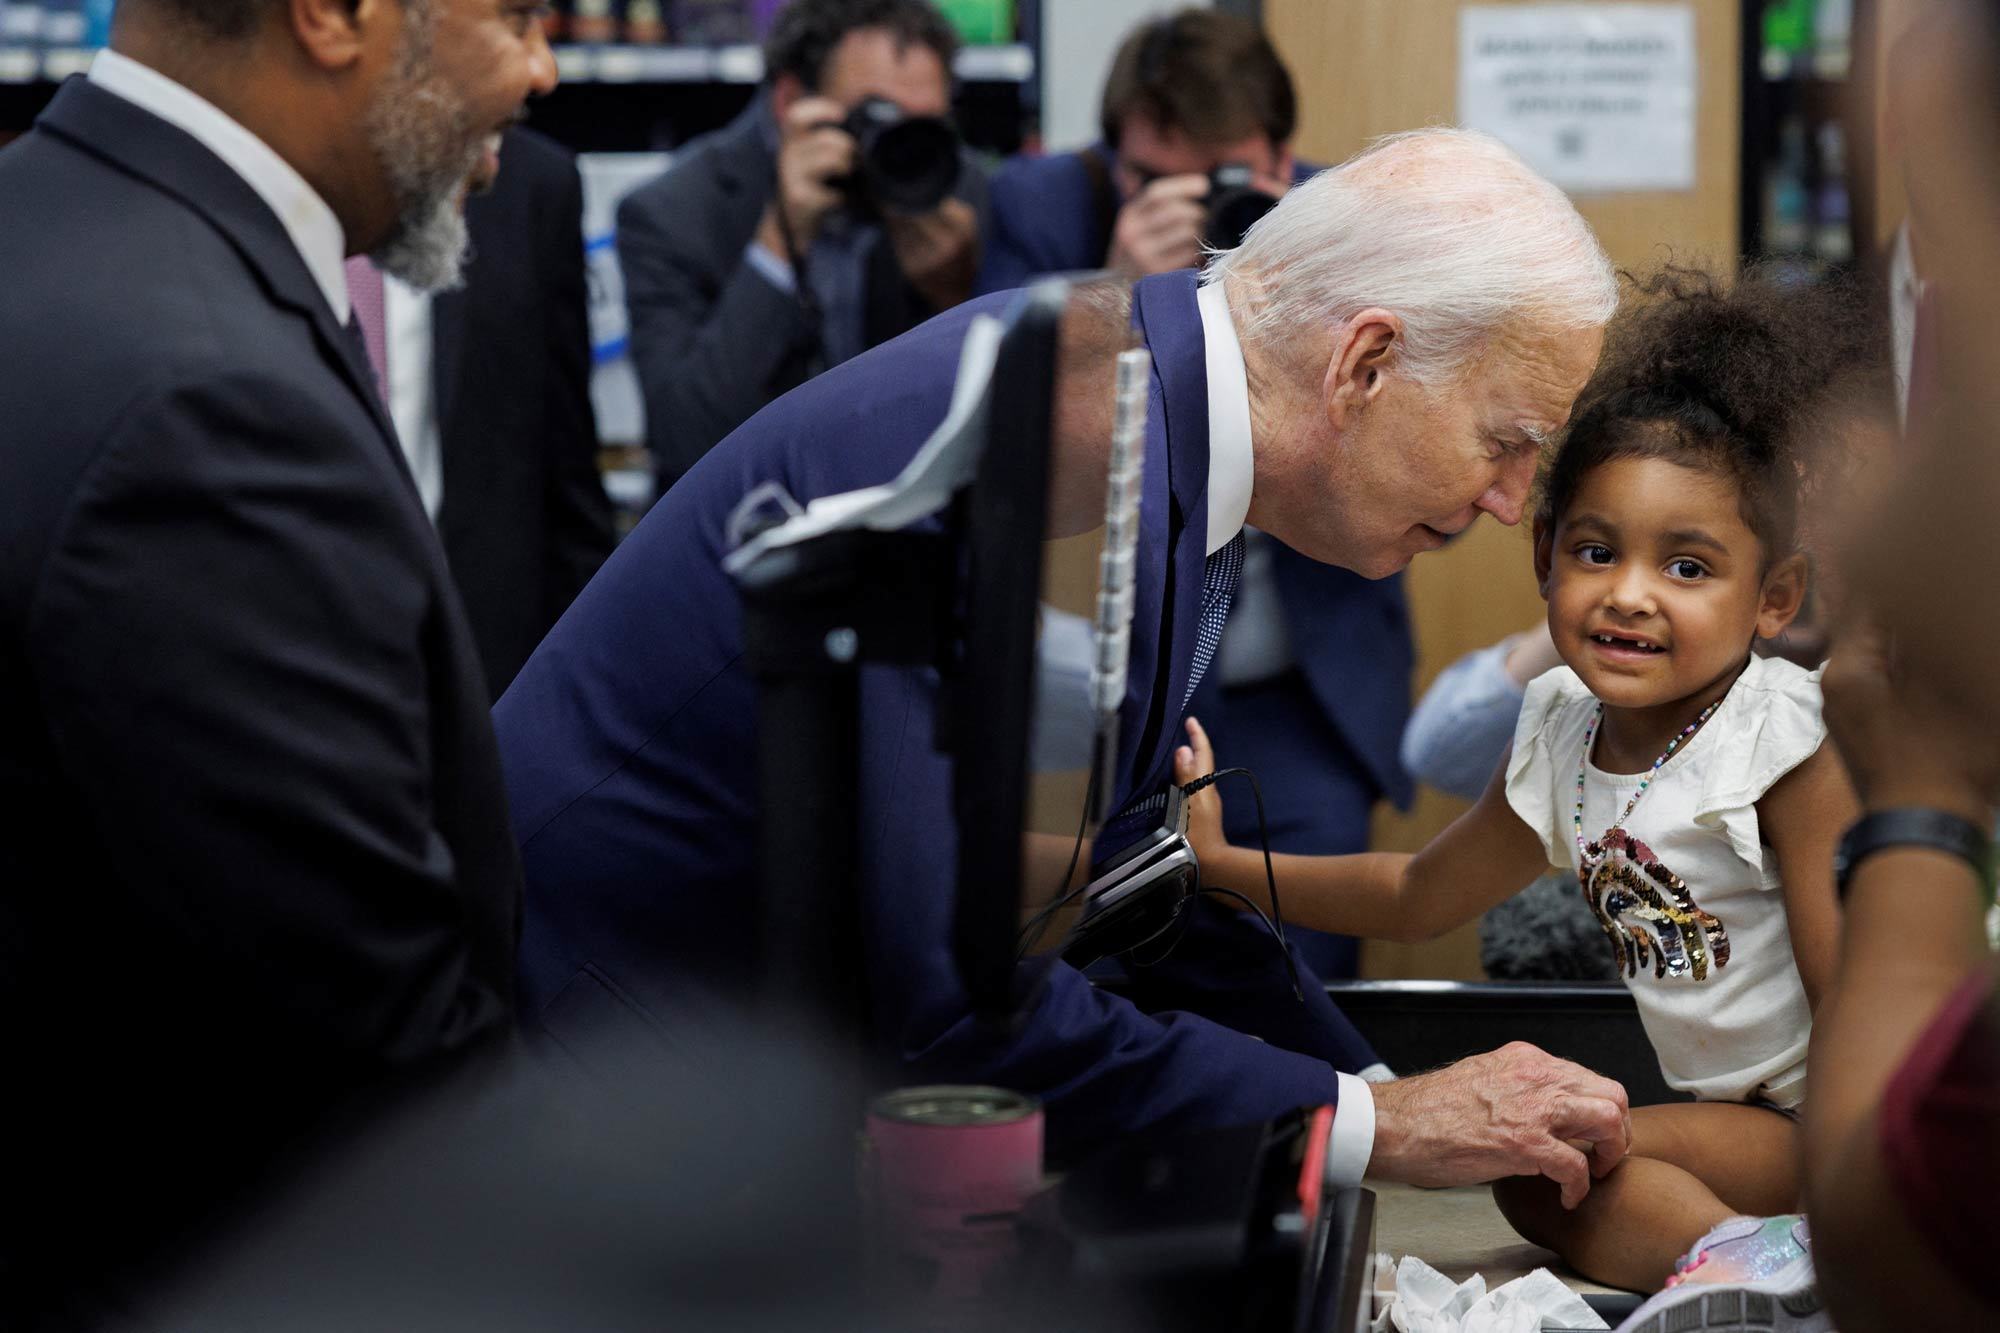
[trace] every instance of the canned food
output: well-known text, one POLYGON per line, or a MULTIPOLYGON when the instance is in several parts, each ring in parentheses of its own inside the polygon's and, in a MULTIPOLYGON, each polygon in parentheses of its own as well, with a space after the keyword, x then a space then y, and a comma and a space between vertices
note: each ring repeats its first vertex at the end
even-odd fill
POLYGON ((939 1085, 898 1090, 875 1099, 869 1107, 862 1187, 870 1216, 871 1268, 880 1297, 908 1308, 919 1326, 941 1328, 971 1327, 1000 1306, 1003 1285, 1018 1254, 1014 1220, 1041 1182, 1043 1115, 1035 1098, 993 1087, 939 1085))

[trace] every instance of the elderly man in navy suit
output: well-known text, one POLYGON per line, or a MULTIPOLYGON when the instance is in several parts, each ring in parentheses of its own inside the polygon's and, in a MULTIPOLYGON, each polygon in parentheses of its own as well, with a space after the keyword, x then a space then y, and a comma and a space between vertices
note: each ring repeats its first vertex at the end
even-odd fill
MULTIPOLYGON (((1232 592, 1247 520, 1308 555, 1379 578, 1487 513, 1519 521, 1542 438, 1559 427, 1593 365, 1617 293, 1609 263, 1568 201, 1494 140, 1458 131, 1429 131, 1394 139, 1291 192, 1250 242, 1209 269, 1078 290, 1065 327, 1049 516, 1052 535, 1089 530, 1102 514, 1111 358, 1134 329, 1151 353, 1152 375, 1131 671, 1117 779, 1123 804, 1165 782, 1185 700, 1209 664, 1213 629, 1232 592)), ((947 314, 785 396, 708 454, 644 521, 538 651, 495 711, 529 886, 522 958, 523 1010, 553 1040, 581 1051, 591 1024, 633 1022, 669 1033, 745 988, 745 903, 756 860, 755 693, 744 664, 738 593, 721 569, 727 515, 753 487, 775 480, 801 501, 891 479, 944 415, 964 329, 991 298, 947 314)), ((864 672, 859 757, 863 957, 875 1047, 910 1079, 995 1083, 1041 1096, 1055 1153, 1086 1151, 1125 1131, 1248 1123, 1302 1104, 1337 1102, 1333 1175, 1449 1184, 1538 1171, 1560 1181, 1572 1202, 1625 1150, 1623 1089, 1523 1044, 1371 1088, 1335 1066, 1302 1022, 1276 1023, 1263 1041, 1188 1011, 1145 1012, 1058 962, 1034 960, 1044 982, 1017 1030, 998 1034, 975 1020, 953 963, 950 776, 933 734, 937 675, 926 668, 864 672)), ((1263 1005, 1299 1011, 1264 939, 1263 1005)))
MULTIPOLYGON (((983 292, 1013 287, 1045 274, 1104 268, 1137 277, 1201 264, 1209 211, 1210 172, 1229 163, 1249 168, 1259 192, 1275 197, 1317 170, 1292 156, 1297 101, 1291 78, 1274 47, 1254 22, 1198 7, 1147 21, 1132 31, 1115 55, 1101 99, 1101 141, 1078 152, 1014 159, 1000 169, 991 185, 992 226, 978 285, 983 292)), ((1413 656, 1407 604, 1400 575, 1377 580, 1313 560, 1254 528, 1246 533, 1245 567, 1214 665, 1189 703, 1236 762, 1260 775, 1272 850, 1308 854, 1345 854, 1368 849, 1373 806, 1381 798, 1407 805, 1413 789, 1398 752, 1409 710, 1413 656)), ((1354 976, 1358 950, 1353 939, 1298 929, 1300 951, 1324 977, 1354 976)), ((1236 799, 1225 806, 1231 840, 1254 846, 1260 837, 1255 805, 1236 799)))

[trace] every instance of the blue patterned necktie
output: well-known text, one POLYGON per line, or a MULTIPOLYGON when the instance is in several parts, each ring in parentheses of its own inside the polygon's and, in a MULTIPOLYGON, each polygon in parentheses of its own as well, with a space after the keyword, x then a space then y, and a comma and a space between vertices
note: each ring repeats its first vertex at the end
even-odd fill
POLYGON ((1219 644, 1232 599, 1243 569, 1245 556, 1245 538, 1240 530, 1231 540, 1206 558, 1196 641, 1186 691, 1181 708, 1184 712, 1213 658, 1219 644))

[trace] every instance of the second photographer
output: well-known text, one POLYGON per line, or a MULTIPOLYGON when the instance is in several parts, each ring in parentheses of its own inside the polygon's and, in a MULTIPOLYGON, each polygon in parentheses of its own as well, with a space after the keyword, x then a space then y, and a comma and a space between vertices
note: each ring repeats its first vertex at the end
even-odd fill
POLYGON ((1143 23, 1124 40, 1112 62, 1100 103, 1100 142, 1076 152, 1012 159, 993 181, 993 223, 976 289, 984 293, 1020 286, 1042 274, 1108 269, 1136 278, 1202 264, 1203 246, 1234 248, 1247 228, 1312 169, 1296 163, 1291 150, 1297 104, 1293 82, 1273 46, 1254 22, 1206 8, 1190 8, 1143 23))
POLYGON ((646 405, 648 441, 663 490, 762 405, 812 376, 898 334, 968 297, 979 258, 985 182, 949 127, 955 32, 928 0, 796 0, 778 17, 765 48, 766 85, 730 125, 686 144, 668 173, 625 199, 618 212, 618 246, 631 322, 631 348, 646 405))

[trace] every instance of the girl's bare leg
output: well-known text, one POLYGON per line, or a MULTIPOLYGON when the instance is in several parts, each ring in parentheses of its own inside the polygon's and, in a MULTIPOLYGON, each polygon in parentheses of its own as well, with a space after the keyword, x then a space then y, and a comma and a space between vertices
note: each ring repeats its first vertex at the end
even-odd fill
POLYGON ((1593 1187, 1578 1209, 1564 1211, 1553 1183, 1538 1177, 1517 1177, 1495 1183, 1495 1198, 1506 1218, 1526 1239, 1553 1250, 1578 1272, 1598 1282, 1644 1292, 1660 1289, 1676 1262, 1702 1234, 1732 1215, 1775 1215, 1797 1209, 1796 1127, 1790 1119, 1763 1108, 1724 1103, 1691 1103, 1634 1108, 1632 1150, 1621 1164, 1593 1187))

